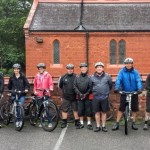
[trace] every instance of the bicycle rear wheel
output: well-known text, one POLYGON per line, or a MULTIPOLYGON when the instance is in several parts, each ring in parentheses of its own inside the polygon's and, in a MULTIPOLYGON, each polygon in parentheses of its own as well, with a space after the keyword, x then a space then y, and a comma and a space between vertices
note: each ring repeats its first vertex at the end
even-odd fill
POLYGON ((24 110, 22 106, 21 105, 17 105, 14 110, 14 122, 15 130, 20 131, 23 129, 24 125, 24 110))
POLYGON ((114 108, 112 104, 112 103, 109 102, 109 105, 110 109, 107 113, 107 118, 106 119, 107 121, 113 119, 114 115, 114 108))
POLYGON ((128 135, 128 120, 129 110, 128 106, 126 106, 124 114, 124 118, 125 128, 125 135, 128 135))
POLYGON ((40 118, 41 123, 42 127, 45 131, 51 132, 52 131, 57 127, 59 119, 59 115, 57 106, 51 101, 49 102, 49 106, 48 106, 42 110, 40 118))
POLYGON ((11 104, 8 102, 5 103, 1 106, 0 113, 2 119, 4 124, 7 125, 10 123, 11 115, 10 114, 11 108, 11 104))
POLYGON ((37 111, 38 113, 37 109, 36 104, 33 103, 32 105, 31 103, 29 115, 30 124, 34 126, 36 125, 38 120, 38 116, 37 111))

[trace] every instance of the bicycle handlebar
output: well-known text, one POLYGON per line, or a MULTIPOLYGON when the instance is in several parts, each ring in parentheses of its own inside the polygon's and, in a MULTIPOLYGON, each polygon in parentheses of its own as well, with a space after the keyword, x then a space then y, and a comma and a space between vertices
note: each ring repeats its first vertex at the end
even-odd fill
POLYGON ((137 91, 129 92, 123 91, 119 91, 120 94, 126 94, 126 95, 130 94, 135 95, 133 94, 138 94, 138 92, 137 91))
POLYGON ((4 90, 4 92, 17 93, 15 94, 27 93, 25 91, 15 90, 4 90))

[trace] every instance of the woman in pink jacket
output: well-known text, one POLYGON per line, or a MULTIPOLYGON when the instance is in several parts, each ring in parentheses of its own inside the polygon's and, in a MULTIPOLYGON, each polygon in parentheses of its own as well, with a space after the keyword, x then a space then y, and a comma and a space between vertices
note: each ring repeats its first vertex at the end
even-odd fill
MULTIPOLYGON (((40 63, 38 65, 37 64, 38 72, 34 79, 34 94, 39 97, 43 97, 43 91, 41 90, 47 90, 46 95, 48 95, 50 98, 50 91, 53 91, 53 85, 52 76, 44 69, 46 69, 46 65, 44 63, 40 63)), ((39 107, 43 106, 42 105, 42 100, 39 100, 38 103, 39 107)), ((51 122, 48 126, 50 127, 52 125, 51 122)), ((39 127, 42 127, 40 123, 39 127)))

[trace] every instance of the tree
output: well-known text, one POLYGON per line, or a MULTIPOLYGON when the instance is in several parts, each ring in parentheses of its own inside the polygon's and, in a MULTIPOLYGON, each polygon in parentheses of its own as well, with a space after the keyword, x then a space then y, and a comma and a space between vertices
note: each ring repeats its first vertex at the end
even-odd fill
POLYGON ((1 0, 0 7, 0 67, 3 68, 12 68, 13 63, 19 62, 23 67, 25 64, 25 40, 24 36, 23 27, 27 17, 29 11, 31 7, 32 1, 33 0, 1 0))

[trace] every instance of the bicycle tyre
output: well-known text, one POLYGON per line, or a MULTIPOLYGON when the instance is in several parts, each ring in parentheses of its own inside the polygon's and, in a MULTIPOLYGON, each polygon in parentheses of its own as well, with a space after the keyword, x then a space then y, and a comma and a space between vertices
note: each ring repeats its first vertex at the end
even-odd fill
POLYGON ((14 122, 15 130, 17 131, 21 131, 23 129, 24 125, 24 110, 22 106, 21 105, 17 105, 15 109, 13 110, 15 110, 14 113, 14 122), (20 124, 22 124, 18 127, 16 126, 17 118, 18 120, 17 115, 17 110, 19 107, 20 117, 19 116, 20 124), (15 113, 15 111, 16 111, 16 112, 15 113))
POLYGON ((124 121, 125 131, 125 135, 128 135, 128 110, 129 112, 128 106, 126 106, 124 114, 124 121))
POLYGON ((31 125, 34 126, 37 124, 38 118, 37 109, 36 104, 32 103, 30 106, 29 116, 29 120, 31 125))
POLYGON ((114 108, 111 102, 109 102, 109 105, 110 109, 107 113, 107 118, 106 119, 107 121, 113 119, 114 115, 114 108))
POLYGON ((0 109, 0 115, 4 124, 7 125, 9 125, 11 117, 10 114, 11 106, 9 102, 5 102, 4 105, 3 103, 0 109))
POLYGON ((48 105, 45 109, 44 107, 41 113, 40 119, 43 130, 50 132, 54 130, 57 126, 58 125, 59 117, 58 109, 54 102, 50 101, 49 106, 48 105), (52 127, 48 127, 48 116, 46 112, 48 112, 50 115, 52 127))
MULTIPOLYGON (((68 112, 67 121, 67 123, 73 123, 74 122, 74 118, 73 111, 70 105, 68 112)), ((59 117, 62 121, 63 120, 62 117, 62 104, 59 108, 59 117)))

